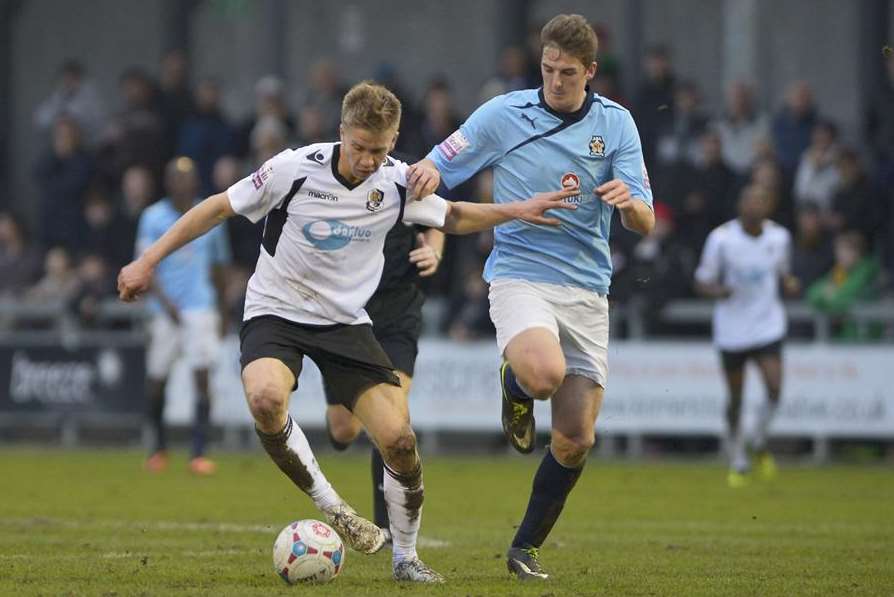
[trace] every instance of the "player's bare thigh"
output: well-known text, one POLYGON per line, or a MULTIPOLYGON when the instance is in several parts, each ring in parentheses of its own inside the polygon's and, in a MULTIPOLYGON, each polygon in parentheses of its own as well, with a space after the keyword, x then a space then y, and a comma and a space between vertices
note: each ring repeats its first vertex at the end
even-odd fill
POLYGON ((595 440, 594 428, 603 400, 604 388, 591 379, 578 375, 568 375, 551 401, 552 421, 551 444, 550 448, 555 458, 562 464, 569 467, 577 467, 583 463, 595 440))
POLYGON ((263 357, 250 362, 242 370, 242 380, 247 402, 259 430, 265 433, 276 433, 284 428, 287 418, 289 397, 295 384, 295 377, 291 370, 280 360, 268 357, 263 357))
MULTIPOLYGON (((332 437, 337 441, 343 443, 350 443, 357 437, 362 430, 363 426, 359 419, 350 412, 347 408, 342 405, 327 405, 327 419, 332 437)), ((412 381, 412 377, 401 371, 397 371, 401 384, 400 392, 403 400, 403 409, 408 411, 408 397, 412 381)))
POLYGON ((406 395, 402 388, 383 383, 370 387, 361 394, 354 406, 354 415, 366 429, 368 434, 381 453, 386 464, 398 472, 407 473, 412 472, 418 464, 415 435, 410 426, 406 395))
POLYGON ((509 363, 519 382, 534 398, 545 400, 550 398, 562 384, 565 377, 566 365, 564 355, 559 340, 551 330, 545 327, 531 327, 520 332, 509 341, 504 351, 504 357, 509 363))

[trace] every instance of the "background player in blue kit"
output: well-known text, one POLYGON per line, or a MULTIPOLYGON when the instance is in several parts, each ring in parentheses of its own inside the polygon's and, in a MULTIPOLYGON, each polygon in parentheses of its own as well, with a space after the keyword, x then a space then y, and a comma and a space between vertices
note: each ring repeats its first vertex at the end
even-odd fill
POLYGON ((607 379, 608 309, 607 296, 612 270, 608 239, 613 211, 618 209, 624 227, 645 235, 653 228, 652 198, 637 129, 628 110, 591 92, 587 84, 596 74, 597 37, 587 21, 579 15, 557 15, 541 29, 543 87, 500 95, 478 108, 460 128, 410 169, 409 182, 420 187, 419 195, 434 189, 440 181, 453 188, 484 168, 494 169, 494 201, 499 204, 554 187, 579 188, 580 194, 565 200, 578 204, 579 210, 556 214, 562 224, 554 229, 515 221, 496 228, 494 246, 483 273, 490 286, 490 312, 497 331, 497 342, 505 361, 500 373, 503 392, 503 427, 513 447, 526 454, 534 449, 533 399, 552 399, 552 429, 550 446, 536 474, 527 510, 506 557, 509 570, 520 578, 547 578, 537 553, 555 523, 594 443, 594 428, 607 379))
MULTIPOLYGON (((150 472, 160 472, 168 466, 167 444, 164 421, 165 395, 168 378, 177 359, 183 356, 192 370, 196 394, 190 469, 194 474, 205 475, 215 472, 215 463, 204 456, 211 406, 209 372, 217 353, 221 328, 221 301, 222 272, 220 266, 230 261, 230 253, 224 229, 219 228, 195 240, 160 263, 148 305, 152 318, 149 328, 149 344, 147 352, 147 390, 149 423, 154 433, 151 453, 144 466, 150 472)), ((195 164, 190 158, 180 157, 169 162, 164 175, 168 195, 145 210, 140 218, 137 235, 137 257, 164 234, 177 219, 195 205, 199 188, 199 178, 195 164)))

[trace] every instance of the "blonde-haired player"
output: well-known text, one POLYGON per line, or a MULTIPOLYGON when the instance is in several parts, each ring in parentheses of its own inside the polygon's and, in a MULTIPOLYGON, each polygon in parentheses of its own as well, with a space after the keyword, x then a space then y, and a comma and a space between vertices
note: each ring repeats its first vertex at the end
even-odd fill
POLYGON ((439 228, 456 235, 480 231, 515 218, 539 224, 559 223, 543 213, 549 209, 574 207, 562 203, 572 192, 550 192, 508 205, 449 203, 434 195, 417 200, 408 199, 407 165, 388 156, 397 139, 401 107, 395 96, 382 86, 366 82, 354 86, 344 97, 339 142, 316 144, 280 153, 224 192, 210 197, 185 214, 136 261, 123 268, 117 281, 121 298, 129 301, 149 288, 158 261, 237 213, 257 222, 266 216, 261 250, 256 270, 248 284, 241 337, 242 384, 262 445, 281 470, 311 498, 352 549, 372 554, 383 546, 386 537, 376 525, 358 515, 334 490, 321 470, 301 429, 288 412, 289 397, 296 387, 304 355, 316 362, 326 383, 361 422, 382 454, 386 466, 384 485, 393 543, 393 577, 398 580, 441 583, 442 577, 419 559, 415 551, 423 496, 422 467, 406 408, 401 408, 400 381, 374 335, 364 307, 382 276, 384 240, 389 228, 402 221, 439 228))

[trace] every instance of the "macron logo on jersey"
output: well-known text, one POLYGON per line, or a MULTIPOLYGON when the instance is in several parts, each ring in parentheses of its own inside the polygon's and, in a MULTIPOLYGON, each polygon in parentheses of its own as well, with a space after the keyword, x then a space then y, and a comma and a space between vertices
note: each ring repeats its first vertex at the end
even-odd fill
POLYGON ((438 147, 439 150, 446 160, 450 161, 470 146, 469 142, 459 129, 457 130, 440 144, 438 147))
POLYGON ((373 234, 371 230, 367 228, 348 225, 338 220, 328 219, 311 222, 304 226, 302 231, 305 237, 315 248, 325 251, 341 250, 353 241, 368 242, 373 234))

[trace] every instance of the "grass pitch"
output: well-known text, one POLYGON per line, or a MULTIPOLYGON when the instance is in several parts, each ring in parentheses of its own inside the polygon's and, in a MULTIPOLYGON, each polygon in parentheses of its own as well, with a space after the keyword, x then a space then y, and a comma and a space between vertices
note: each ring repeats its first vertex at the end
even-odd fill
MULTIPOLYGON (((706 464, 634 464, 591 461, 543 551, 543 562, 554 578, 546 584, 520 584, 507 576, 503 555, 525 506, 538 457, 427 458, 425 471, 426 499, 420 555, 449 579, 443 587, 400 586, 390 580, 390 553, 364 556, 350 551, 342 575, 329 585, 287 587, 272 571, 271 547, 278 530, 294 519, 319 517, 308 499, 298 493, 263 454, 219 455, 220 472, 211 479, 192 478, 185 470, 185 459, 175 460, 170 471, 154 477, 141 472, 141 453, 109 451, 76 452, 0 450, 0 595, 446 595, 894 595, 894 473, 886 467, 782 468, 779 480, 732 491, 726 487, 723 468, 706 464)), ((321 464, 338 490, 362 512, 370 513, 369 458, 357 454, 322 457, 321 464)))

